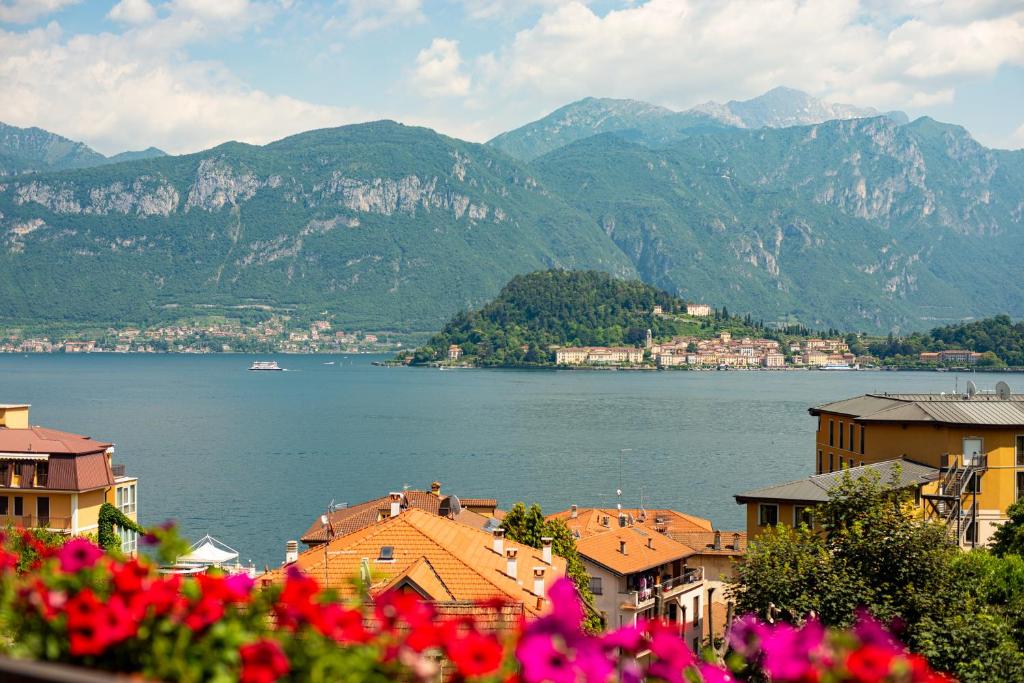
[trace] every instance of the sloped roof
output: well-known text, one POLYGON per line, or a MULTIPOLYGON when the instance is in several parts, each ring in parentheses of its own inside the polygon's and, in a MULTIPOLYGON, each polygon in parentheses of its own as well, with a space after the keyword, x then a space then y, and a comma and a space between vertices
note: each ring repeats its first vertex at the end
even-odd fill
POLYGON ((113 444, 93 440, 92 437, 36 426, 23 429, 0 427, 0 452, 17 453, 79 454, 104 451, 113 444))
MULTIPOLYGON (((394 517, 390 517, 301 553, 295 565, 324 585, 337 590, 343 597, 352 598, 357 594, 351 580, 359 577, 363 558, 367 559, 373 578, 371 592, 378 593, 398 584, 406 577, 438 602, 482 601, 498 597, 522 604, 526 615, 539 615, 536 595, 532 594, 534 566, 547 566, 544 582, 548 586, 565 574, 565 561, 555 556, 550 566, 543 563, 540 550, 505 540, 505 548, 514 547, 518 550, 516 579, 506 575, 507 560, 493 551, 493 538, 491 534, 424 510, 409 508, 394 517), (381 547, 392 547, 392 561, 380 561, 381 547)), ((262 578, 272 582, 283 582, 284 572, 282 568, 270 572, 262 578)))
POLYGON ((940 475, 937 469, 905 459, 895 459, 834 472, 812 475, 804 479, 763 487, 735 495, 737 502, 741 504, 758 501, 785 501, 815 503, 822 503, 828 500, 828 491, 840 482, 845 472, 856 478, 863 476, 869 471, 878 471, 882 484, 889 484, 898 466, 900 470, 900 477, 897 484, 897 489, 920 485, 934 480, 940 475))
POLYGON ((858 421, 873 422, 924 422, 938 424, 957 424, 981 426, 1024 426, 1024 394, 1015 394, 1004 400, 992 394, 977 394, 970 397, 960 394, 868 394, 848 399, 820 405, 808 410, 813 416, 825 412, 851 416, 858 421))
MULTIPOLYGON (((631 526, 655 530, 700 531, 713 531, 713 526, 709 520, 670 509, 622 509, 622 513, 626 514, 631 526)), ((574 519, 570 508, 547 516, 547 519, 562 519, 570 530, 577 533, 580 539, 593 535, 606 532, 610 529, 618 526, 618 516, 620 511, 614 508, 578 508, 574 519)))
POLYGON ((698 532, 670 531, 666 534, 674 540, 692 548, 700 555, 742 555, 747 547, 747 532, 735 531, 721 531, 721 549, 714 549, 714 543, 715 533, 703 531, 698 532))
POLYGON ((585 537, 577 542, 577 550, 581 556, 621 575, 642 571, 676 560, 684 559, 695 554, 695 550, 665 535, 652 530, 635 527, 616 527, 607 531, 585 537), (624 541, 625 554, 621 549, 624 541))
MULTIPOLYGON (((344 508, 337 509, 329 514, 330 525, 324 526, 317 517, 300 539, 303 543, 312 544, 325 542, 331 538, 331 527, 335 537, 350 533, 374 523, 390 515, 390 498, 388 495, 344 508)), ((419 509, 438 515, 442 502, 449 496, 438 496, 428 491, 408 490, 404 492, 407 507, 419 509)), ((482 529, 487 523, 486 517, 463 507, 462 511, 456 516, 457 521, 482 529)), ((492 499, 473 499, 475 507, 487 506, 483 503, 497 503, 492 499)))

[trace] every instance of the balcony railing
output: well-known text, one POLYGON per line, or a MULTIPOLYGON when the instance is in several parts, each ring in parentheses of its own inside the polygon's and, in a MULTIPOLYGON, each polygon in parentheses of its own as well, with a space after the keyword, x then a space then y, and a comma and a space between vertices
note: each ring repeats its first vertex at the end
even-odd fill
POLYGON ((126 476, 126 468, 125 464, 121 463, 119 464, 112 464, 111 467, 112 473, 115 478, 122 477, 126 476))
POLYGON ((12 526, 16 528, 46 528, 63 531, 71 529, 71 517, 46 516, 42 517, 35 515, 0 515, 0 527, 12 526))
POLYGON ((634 608, 645 608, 653 604, 656 597, 670 594, 686 588, 702 581, 704 577, 703 567, 688 568, 680 575, 663 579, 659 584, 643 590, 628 591, 621 594, 625 604, 634 608))

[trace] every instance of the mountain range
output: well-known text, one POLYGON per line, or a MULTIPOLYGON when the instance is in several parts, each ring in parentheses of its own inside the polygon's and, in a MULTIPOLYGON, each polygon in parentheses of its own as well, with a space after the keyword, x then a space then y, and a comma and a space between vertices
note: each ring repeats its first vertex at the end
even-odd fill
POLYGON ((1024 316, 1024 292, 1017 255, 1024 247, 1024 151, 987 150, 959 126, 821 102, 795 90, 777 89, 751 101, 702 105, 681 114, 649 104, 619 100, 582 100, 482 145, 387 121, 303 133, 263 146, 229 143, 196 154, 113 161, 79 144, 35 129, 39 143, 0 144, 0 158, 22 164, 0 180, 0 320, 23 322, 147 323, 203 314, 239 315, 241 311, 278 311, 303 318, 331 314, 340 326, 416 332, 437 330, 454 312, 482 305, 516 274, 551 268, 595 269, 648 282, 671 293, 775 321, 870 331, 913 329, 997 313, 1024 316))
POLYGON ((153 147, 140 151, 123 152, 110 157, 105 156, 86 145, 36 127, 22 128, 0 123, 0 176, 63 170, 88 167, 154 157, 165 156, 165 152, 153 147))

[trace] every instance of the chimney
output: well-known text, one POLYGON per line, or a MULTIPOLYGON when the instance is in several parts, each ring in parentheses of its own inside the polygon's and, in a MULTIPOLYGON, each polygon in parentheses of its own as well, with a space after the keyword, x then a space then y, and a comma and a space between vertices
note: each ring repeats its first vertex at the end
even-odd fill
POLYGON ((517 555, 518 549, 515 547, 510 547, 505 550, 505 554, 507 562, 506 574, 515 580, 518 580, 517 565, 517 555))
POLYGON ((578 507, 576 504, 572 504, 570 510, 570 518, 575 520, 578 516, 578 507))
POLYGON ((620 511, 618 518, 620 527, 623 528, 627 526, 627 518, 626 514, 620 511))
POLYGON ((733 533, 733 548, 736 552, 740 550, 740 539, 741 537, 739 533, 733 533))
POLYGON ((431 493, 439 498, 441 494, 441 482, 437 481, 433 481, 431 484, 431 493))
POLYGON ((403 494, 398 492, 392 492, 389 494, 390 502, 390 517, 397 517, 401 511, 403 494))
POLYGON ((298 558, 298 541, 294 540, 290 540, 286 542, 286 549, 285 564, 291 564, 296 562, 298 558))
POLYGON ((548 565, 552 565, 552 551, 553 537, 542 537, 542 561, 548 565))
POLYGON ((653 539, 649 537, 647 539, 647 546, 649 549, 653 549, 653 539))
POLYGON ((620 539, 619 544, 619 552, 624 555, 627 555, 626 546, 626 541, 620 539))
POLYGON ((534 584, 533 593, 540 598, 544 598, 545 594, 545 585, 544 581, 545 567, 540 566, 533 568, 534 584))
POLYGON ((499 556, 504 556, 504 529, 498 527, 493 530, 493 549, 495 553, 499 554, 499 556))
POLYGON ((722 540, 720 531, 716 530, 714 533, 713 550, 722 550, 722 540))

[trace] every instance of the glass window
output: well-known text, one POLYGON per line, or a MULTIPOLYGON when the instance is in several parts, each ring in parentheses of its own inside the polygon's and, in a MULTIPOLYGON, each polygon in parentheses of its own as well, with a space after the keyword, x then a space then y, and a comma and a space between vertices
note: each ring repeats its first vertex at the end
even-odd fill
MULTIPOLYGON (((699 623, 700 619, 700 597, 696 595, 693 599, 693 603, 692 624, 696 627, 699 623)), ((697 650, 695 647, 695 653, 697 650)))
POLYGON ((834 470, 834 454, 830 453, 829 456, 829 472, 835 471, 834 470))
POLYGON ((44 488, 47 487, 48 481, 48 462, 38 462, 36 466, 36 486, 44 488))
POLYGON ((834 447, 835 443, 835 421, 830 419, 829 424, 829 445, 834 447))
POLYGON ((845 436, 844 425, 840 420, 839 425, 839 448, 841 449, 845 448, 845 436))
POLYGON ((823 469, 823 453, 820 449, 818 452, 817 471, 818 473, 822 473, 823 469))
POLYGON ((775 526, 778 522, 778 505, 774 504, 759 504, 759 526, 775 526))
POLYGON ((865 452, 865 427, 861 424, 860 431, 860 438, 859 443, 860 447, 859 451, 862 456, 865 452))
POLYGON ((19 496, 14 496, 14 516, 20 516, 24 515, 23 497, 19 496))
POLYGON ((813 508, 808 506, 801 506, 799 505, 794 507, 794 528, 804 524, 809 528, 813 529, 814 525, 813 512, 813 508))
POLYGON ((133 554, 137 552, 138 540, 138 534, 134 531, 120 528, 115 526, 115 531, 121 539, 121 551, 125 554, 133 554))
POLYGON ((1024 467, 1024 435, 1016 437, 1016 465, 1020 467, 1024 467))
POLYGON ((594 595, 603 595, 602 578, 600 577, 590 576, 589 581, 590 592, 594 595))
POLYGON ((855 425, 851 423, 849 426, 849 450, 854 452, 855 448, 855 425))
MULTIPOLYGON (((1024 499, 1024 472, 1016 472, 1016 493, 1017 499, 1024 499)), ((2 498, 0 498, 0 502, 4 502, 2 498)))
POLYGON ((0 515, 9 515, 9 498, 6 496, 0 496, 0 515))

